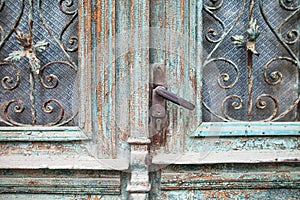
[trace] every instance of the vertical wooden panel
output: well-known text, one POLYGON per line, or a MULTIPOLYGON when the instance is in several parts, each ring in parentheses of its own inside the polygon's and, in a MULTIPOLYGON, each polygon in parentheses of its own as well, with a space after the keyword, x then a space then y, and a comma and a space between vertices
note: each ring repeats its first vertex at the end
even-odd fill
POLYGON ((131 0, 130 11, 131 11, 130 20, 131 24, 130 35, 130 61, 129 65, 130 73, 130 135, 128 142, 131 146, 131 156, 130 160, 131 166, 131 176, 130 183, 127 188, 130 193, 130 199, 147 199, 147 194, 150 189, 148 173, 148 144, 150 143, 148 130, 149 90, 149 0, 131 0))
POLYGON ((130 58, 129 49, 130 41, 129 43, 130 27, 130 2, 126 0, 117 0, 116 3, 116 59, 116 106, 116 132, 117 138, 118 156, 128 158, 130 154, 129 150, 129 146, 127 140, 130 134, 129 132, 130 128, 129 112, 130 98, 130 83, 129 66, 130 58))
POLYGON ((91 41, 92 39, 91 34, 86 34, 91 32, 91 0, 82 1, 84 0, 78 2, 79 8, 79 48, 78 53, 79 51, 79 77, 80 83, 79 92, 80 96, 79 101, 79 127, 83 129, 87 132, 92 132, 92 110, 91 112, 92 105, 92 101, 91 97, 92 91, 91 84, 92 86, 91 71, 92 65, 91 61, 91 57, 86 55, 92 55, 91 41))
POLYGON ((164 27, 166 30, 166 42, 165 63, 167 68, 168 78, 167 86, 169 90, 197 105, 195 111, 190 111, 168 102, 169 120, 169 126, 167 134, 167 139, 166 152, 174 152, 183 151, 185 144, 185 138, 194 131, 199 124, 201 119, 200 98, 201 77, 200 76, 200 60, 201 36, 199 27, 201 26, 198 16, 199 9, 197 4, 201 4, 201 1, 190 1, 178 0, 174 1, 166 0, 164 8, 164 27))
POLYGON ((131 59, 130 66, 130 93, 131 97, 130 102, 130 129, 131 137, 148 137, 148 121, 149 87, 149 48, 149 0, 131 0, 131 29, 130 40, 131 44, 130 49, 131 59))
POLYGON ((99 156, 116 158, 116 154, 115 143, 116 145, 115 124, 115 94, 116 96, 115 87, 115 0, 99 0, 95 2, 95 6, 93 11, 94 15, 93 34, 94 37, 92 43, 96 51, 93 55, 93 75, 92 79, 94 84, 91 86, 96 93, 92 93, 93 98, 97 100, 93 106, 94 110, 93 109, 94 116, 97 116, 97 120, 94 121, 95 133, 96 131, 95 139, 97 142, 99 150, 99 156))

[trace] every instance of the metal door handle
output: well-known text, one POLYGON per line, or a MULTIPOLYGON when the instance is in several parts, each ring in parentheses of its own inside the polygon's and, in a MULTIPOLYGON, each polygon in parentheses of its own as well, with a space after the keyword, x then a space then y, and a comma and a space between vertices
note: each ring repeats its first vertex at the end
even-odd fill
POLYGON ((150 135, 153 135, 152 141, 157 145, 164 145, 166 138, 166 130, 168 126, 169 122, 166 100, 167 100, 172 102, 189 110, 195 109, 195 105, 192 103, 186 100, 167 90, 163 85, 167 85, 167 79, 166 66, 163 64, 151 64, 152 71, 151 78, 152 83, 151 87, 152 91, 152 98, 150 110, 150 122, 149 124, 150 128, 150 135))
POLYGON ((179 97, 175 94, 169 91, 165 88, 162 86, 157 86, 154 90, 155 94, 156 94, 161 97, 174 103, 183 107, 187 109, 192 110, 195 108, 195 105, 188 101, 180 97, 179 97))

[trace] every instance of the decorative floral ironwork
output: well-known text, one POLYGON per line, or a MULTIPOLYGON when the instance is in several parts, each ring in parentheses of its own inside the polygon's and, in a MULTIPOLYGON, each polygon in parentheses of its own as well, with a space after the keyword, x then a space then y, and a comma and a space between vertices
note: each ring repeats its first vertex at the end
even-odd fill
POLYGON ((35 44, 33 44, 32 37, 29 35, 23 33, 23 32, 17 30, 15 31, 16 35, 16 38, 19 44, 24 48, 23 50, 15 51, 14 51, 8 55, 10 56, 3 60, 9 62, 11 62, 19 61, 23 58, 27 57, 31 68, 35 73, 39 74, 41 61, 37 58, 37 53, 43 53, 49 45, 49 43, 44 40, 43 41, 39 41, 35 44))
MULTIPOLYGON (((253 109, 253 87, 256 87, 253 84, 253 55, 259 55, 257 48, 257 39, 260 35, 260 28, 258 24, 265 22, 267 26, 287 52, 288 52, 289 56, 277 56, 270 59, 263 67, 263 76, 264 80, 269 86, 273 86, 281 84, 283 80, 283 75, 278 69, 272 70, 274 63, 281 61, 285 61, 300 69, 300 64, 298 56, 294 53, 290 46, 299 42, 299 30, 294 28, 286 31, 283 34, 283 27, 285 27, 288 22, 300 12, 300 5, 295 5, 297 1, 289 0, 278 0, 280 7, 286 11, 292 12, 280 22, 276 29, 269 20, 265 12, 264 0, 259 0, 258 4, 255 3, 255 0, 249 0, 249 18, 248 29, 246 30, 247 38, 242 35, 237 35, 231 36, 231 41, 236 47, 245 49, 247 53, 247 65, 248 73, 247 77, 248 81, 247 110, 248 121, 252 121, 253 109), (263 18, 264 22, 260 21, 253 17, 254 5, 257 5, 263 18)), ((235 87, 240 77, 240 70, 235 62, 225 57, 219 57, 213 58, 213 56, 228 35, 237 24, 241 17, 245 9, 246 0, 241 2, 241 8, 232 24, 228 28, 225 24, 215 12, 223 7, 224 2, 220 0, 210 0, 203 7, 207 14, 212 17, 222 30, 222 34, 213 28, 208 28, 205 34, 206 41, 214 45, 212 49, 204 60, 203 66, 206 67, 212 63, 218 64, 220 61, 228 63, 229 65, 233 67, 236 74, 234 80, 231 84, 223 85, 233 77, 227 72, 220 73, 217 79, 219 86, 224 89, 229 90, 235 87)), ((293 101, 292 105, 289 106, 279 114, 279 101, 274 95, 268 94, 260 94, 255 101, 255 108, 259 110, 268 110, 269 116, 264 119, 260 119, 260 121, 276 121, 282 119, 290 112, 296 108, 300 101, 300 96, 298 93, 298 98, 293 101), (275 107, 272 109, 269 107, 271 106, 275 107)), ((221 114, 219 114, 210 108, 204 100, 203 104, 204 106, 211 114, 224 121, 241 121, 234 116, 231 116, 226 109, 231 108, 231 112, 240 110, 241 111, 246 103, 244 96, 234 94, 226 97, 223 101, 221 107, 221 114)))
MULTIPOLYGON (((0 118, 0 122, 10 126, 35 126, 39 125, 44 126, 61 126, 66 124, 73 120, 77 114, 67 115, 62 102, 56 99, 48 99, 42 102, 41 109, 42 112, 49 115, 55 113, 55 116, 52 116, 53 120, 44 124, 37 124, 37 98, 39 98, 36 93, 36 83, 40 83, 42 87, 47 90, 53 90, 57 88, 60 82, 59 76, 55 75, 52 73, 44 75, 46 70, 48 67, 57 65, 61 68, 66 67, 77 71, 77 66, 70 56, 67 52, 72 52, 76 51, 78 47, 77 44, 78 39, 77 36, 70 36, 69 44, 74 46, 71 48, 67 48, 62 41, 63 35, 69 27, 71 23, 74 23, 79 11, 76 9, 72 11, 64 9, 66 7, 71 8, 74 4, 74 0, 59 0, 59 8, 61 12, 67 15, 72 15, 70 22, 63 26, 62 31, 57 39, 54 34, 48 26, 45 19, 42 14, 41 4, 41 0, 37 1, 38 12, 45 29, 65 54, 68 61, 53 61, 41 66, 42 61, 38 57, 38 55, 46 51, 50 44, 48 41, 44 40, 34 41, 33 25, 34 23, 33 17, 34 5, 34 0, 29 0, 28 25, 29 29, 29 33, 27 34, 17 29, 17 27, 23 14, 25 5, 24 0, 22 0, 20 4, 20 10, 15 22, 14 22, 11 30, 4 30, 3 26, 0 25, 0 51, 13 33, 15 33, 15 38, 18 44, 22 46, 23 50, 17 50, 13 51, 0 63, 0 67, 11 73, 3 77, 1 81, 1 85, 4 90, 12 91, 18 88, 21 82, 21 72, 16 63, 21 63, 23 59, 28 59, 29 85, 29 100, 30 106, 27 107, 26 103, 20 99, 14 99, 3 101, 1 98, 0 105, 0 118), (29 108, 30 110, 32 118, 30 123, 25 123, 20 121, 19 117, 16 117, 16 114, 20 114, 29 108)), ((5 0, 0 0, 0 13, 5 7, 5 0)))
POLYGON ((249 28, 247 29, 248 39, 249 40, 245 40, 243 35, 240 35, 232 36, 232 41, 236 46, 236 47, 240 48, 244 47, 247 51, 251 51, 254 54, 259 55, 259 54, 256 50, 256 40, 260 34, 259 27, 257 24, 257 23, 256 19, 251 18, 251 19, 249 23, 249 28))

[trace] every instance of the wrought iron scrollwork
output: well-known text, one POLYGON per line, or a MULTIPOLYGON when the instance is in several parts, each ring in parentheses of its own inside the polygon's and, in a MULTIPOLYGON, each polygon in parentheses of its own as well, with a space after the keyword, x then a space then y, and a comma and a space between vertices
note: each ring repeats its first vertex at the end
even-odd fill
MULTIPOLYGON (((2 41, 4 36, 4 31, 2 26, 1 25, 0 23, 0 41, 2 41)), ((0 13, 2 11, 4 6, 5 2, 4 0, 0 0, 0 13)))
POLYGON ((4 107, 4 120, 0 120, 3 121, 8 125, 20 126, 27 125, 15 121, 15 120, 10 117, 9 113, 9 109, 13 104, 13 111, 16 113, 22 113, 25 109, 23 101, 18 99, 14 99, 7 102, 5 102, 4 107))
POLYGON ((71 8, 74 7, 74 1, 72 0, 60 0, 59 5, 60 9, 63 13, 67 15, 71 15, 72 17, 69 23, 65 24, 59 36, 59 39, 63 44, 64 45, 64 49, 69 52, 73 52, 77 50, 78 48, 78 37, 77 35, 69 36, 68 43, 69 47, 65 44, 63 42, 63 36, 68 28, 74 21, 77 18, 78 14, 78 9, 76 8, 71 8), (68 10, 64 8, 70 8, 73 10, 68 10))
MULTIPOLYGON (((300 37, 299 30, 295 28, 283 31, 285 26, 292 21, 293 17, 297 16, 300 11, 300 5, 298 5, 296 1, 290 0, 278 0, 279 6, 286 11, 290 12, 290 14, 282 20, 276 28, 270 22, 266 14, 264 4, 264 0, 259 0, 257 4, 255 0, 249 0, 249 18, 248 29, 246 30, 247 38, 242 35, 235 35, 231 36, 232 43, 238 48, 243 48, 247 53, 247 65, 248 92, 247 97, 234 94, 228 96, 222 101, 220 114, 210 108, 206 102, 203 102, 203 106, 210 113, 216 117, 224 121, 241 121, 228 113, 227 108, 231 108, 231 112, 236 111, 242 111, 245 105, 247 105, 247 116, 248 121, 252 121, 253 108, 261 111, 268 110, 269 116, 264 119, 259 119, 259 121, 276 121, 282 119, 290 112, 295 109, 300 101, 300 96, 298 93, 298 98, 294 100, 294 102, 279 114, 279 100, 274 95, 268 94, 262 94, 257 97, 255 101, 255 106, 253 106, 253 91, 255 86, 253 82, 253 56, 264 52, 257 52, 257 39, 261 36, 259 24, 265 23, 269 29, 288 53, 289 55, 273 57, 264 64, 262 68, 263 76, 263 80, 271 87, 281 84, 283 81, 283 75, 280 69, 272 69, 274 63, 282 61, 288 62, 292 66, 296 66, 299 71, 300 65, 299 58, 290 46, 294 45, 298 42, 300 37), (264 21, 259 21, 254 16, 254 7, 255 5, 259 6, 260 13, 264 21), (273 104, 273 108, 271 108, 271 104, 273 104)), ((205 4, 202 9, 214 19, 216 24, 220 25, 223 31, 220 35, 217 30, 212 28, 208 28, 204 36, 205 36, 206 41, 215 45, 204 60, 203 67, 208 67, 208 64, 213 62, 217 65, 218 61, 226 62, 232 66, 236 73, 235 79, 229 84, 225 85, 226 82, 229 81, 232 75, 226 72, 221 73, 217 78, 217 80, 219 87, 226 90, 230 90, 236 86, 239 80, 241 72, 234 61, 223 57, 213 57, 215 53, 225 39, 230 33, 233 28, 238 22, 245 8, 245 0, 241 4, 241 8, 234 22, 226 29, 225 23, 213 12, 222 8, 224 2, 220 0, 209 0, 210 5, 205 4)))
POLYGON ((64 53, 70 63, 75 70, 77 70, 77 66, 76 64, 68 52, 73 52, 78 50, 78 36, 70 36, 68 40, 68 45, 71 45, 70 49, 62 40, 63 36, 66 31, 78 16, 78 9, 71 11, 66 10, 64 7, 72 7, 73 5, 74 0, 61 0, 59 1, 59 5, 60 11, 64 14, 68 15, 72 15, 71 19, 68 23, 64 25, 59 35, 59 38, 56 37, 47 23, 45 18, 42 12, 42 0, 38 0, 38 12, 43 24, 45 28, 49 34, 53 39, 60 47, 64 53))
POLYGON ((219 74, 218 79, 217 78, 219 86, 224 89, 228 89, 234 87, 238 80, 238 78, 240 74, 239 70, 236 64, 232 61, 228 59, 224 58, 215 58, 206 62, 206 66, 207 65, 213 62, 215 63, 219 62, 223 62, 227 63, 231 66, 232 66, 236 73, 236 74, 235 78, 231 78, 231 76, 226 72, 219 74), (233 79, 232 80, 232 81, 229 80, 233 79), (230 84, 225 84, 228 83, 230 84))
POLYGON ((213 5, 204 5, 204 10, 220 24, 222 29, 222 33, 221 34, 214 28, 209 28, 206 33, 205 36, 205 37, 209 42, 216 43, 220 42, 225 34, 226 33, 225 26, 224 22, 215 14, 214 15, 214 11, 215 11, 221 8, 224 2, 223 0, 211 0, 212 4, 213 5), (214 39, 215 38, 217 39, 214 39))
POLYGON ((2 62, 0 64, 0 67, 7 67, 11 68, 10 72, 11 71, 15 74, 15 78, 9 75, 4 76, 1 81, 1 82, 3 89, 8 90, 12 90, 16 88, 17 88, 20 83, 20 76, 21 78, 20 70, 14 65, 10 63, 2 62))
POLYGON ((273 111, 271 115, 267 118, 260 121, 270 121, 274 119, 278 113, 279 108, 278 107, 278 100, 273 96, 269 94, 263 94, 258 97, 257 97, 255 105, 257 106, 255 107, 261 110, 267 109, 268 105, 267 101, 263 99, 268 98, 274 102, 274 106, 275 108, 271 111, 273 111))
POLYGON ((64 26, 59 36, 59 39, 60 41, 63 45, 64 49, 68 52, 72 52, 77 51, 78 47, 78 37, 77 35, 69 36, 68 40, 68 44, 65 44, 63 41, 63 36, 65 33, 67 29, 68 29, 78 16, 78 8, 74 6, 74 1, 72 0, 60 0, 59 3, 60 10, 65 14, 68 15, 72 16, 71 20, 66 24, 64 26), (68 8, 72 10, 65 9, 68 8))
MULTIPOLYGON (((0 51, 1 49, 5 43, 13 33, 15 29, 18 25, 20 21, 24 11, 24 1, 26 0, 19 0, 21 1, 17 4, 20 5, 19 9, 19 13, 18 13, 14 22, 11 28, 5 32, 5 31, 2 25, 0 23, 0 51)), ((1 0, 0 7, 0 11, 1 13, 4 9, 5 5, 5 0, 1 0)))
MULTIPOLYGON (((25 59, 28 64, 27 71, 29 75, 29 103, 20 99, 14 98, 10 100, 0 100, 0 122, 1 122, 9 126, 35 126, 39 125, 44 126, 61 126, 66 124, 73 120, 76 117, 77 113, 69 115, 70 113, 66 115, 66 111, 62 101, 54 98, 50 98, 46 100, 37 108, 37 98, 41 98, 36 94, 37 84, 39 84, 46 90, 55 90, 60 83, 59 74, 55 74, 55 69, 45 73, 49 67, 57 67, 61 68, 65 67, 77 71, 77 66, 72 60, 66 51, 76 51, 78 47, 77 44, 78 40, 77 36, 70 36, 69 43, 74 46, 71 48, 66 48, 63 44, 62 39, 65 32, 78 16, 78 9, 70 10, 64 8, 71 8, 74 4, 74 0, 59 0, 59 8, 62 13, 68 15, 72 15, 71 21, 62 27, 62 30, 58 39, 54 35, 43 17, 41 9, 41 0, 38 1, 37 5, 39 15, 43 23, 45 29, 61 48, 66 55, 67 61, 53 61, 41 66, 42 62, 39 55, 44 53, 51 44, 47 40, 34 41, 34 34, 33 29, 35 20, 33 20, 34 4, 34 0, 29 0, 28 25, 29 32, 25 33, 17 29, 17 27, 23 14, 24 8, 24 0, 20 1, 20 10, 15 22, 13 24, 11 30, 4 30, 0 23, 0 51, 7 40, 9 40, 11 35, 15 32, 15 39, 22 49, 13 51, 0 63, 0 68, 4 69, 10 73, 1 77, 1 85, 3 90, 12 91, 16 90, 20 85, 23 77, 17 63, 22 62, 23 65, 25 59), (52 115, 51 117, 52 121, 44 124, 37 124, 37 109, 47 115, 52 115), (22 121, 18 115, 23 113, 27 110, 30 110, 32 120, 29 124, 22 121)), ((5 7, 5 0, 0 0, 0 13, 5 7)))
POLYGON ((228 96, 223 100, 222 105, 222 112, 226 119, 232 121, 238 121, 232 117, 230 117, 230 116, 227 112, 225 108, 226 108, 226 104, 231 100, 233 100, 232 104, 231 102, 231 107, 235 110, 241 110, 243 108, 243 104, 244 104, 243 100, 240 96, 236 95, 232 95, 228 96))
POLYGON ((296 2, 296 0, 279 0, 280 6, 284 8, 286 10, 291 11, 295 11, 299 9, 300 7, 300 5, 296 6, 291 6, 287 4, 290 4, 294 2, 296 2))

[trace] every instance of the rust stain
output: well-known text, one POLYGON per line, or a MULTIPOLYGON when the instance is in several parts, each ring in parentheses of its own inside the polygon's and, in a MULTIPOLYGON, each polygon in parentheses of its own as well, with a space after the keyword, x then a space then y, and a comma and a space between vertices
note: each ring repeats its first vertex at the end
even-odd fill
POLYGON ((99 42, 101 38, 102 33, 101 22, 102 18, 101 18, 102 16, 101 1, 97 1, 97 2, 94 8, 94 17, 96 25, 96 31, 97 35, 96 33, 97 41, 99 42))
POLYGON ((230 197, 230 194, 226 191, 212 191, 208 190, 204 192, 204 194, 206 197, 217 198, 224 198, 226 199, 230 197))
POLYGON ((200 177, 203 179, 208 180, 212 180, 213 178, 213 176, 211 175, 201 175, 200 177))
POLYGON ((242 142, 246 142, 250 140, 249 138, 241 138, 240 142, 241 141, 242 142))
POLYGON ((222 144, 222 146, 226 146, 230 144, 230 142, 228 141, 223 141, 222 144))
POLYGON ((4 145, 0 146, 0 155, 18 155, 16 154, 22 155, 22 154, 27 156, 30 155, 35 154, 39 154, 44 152, 50 154, 61 154, 66 152, 70 153, 76 151, 72 146, 65 145, 58 143, 51 143, 53 144, 38 142, 32 142, 27 144, 21 145, 18 144, 14 145, 4 145))
POLYGON ((29 181, 28 184, 33 185, 35 185, 39 183, 36 181, 29 181))
POLYGON ((102 90, 102 84, 100 81, 97 85, 96 94, 97 98, 98 108, 97 107, 99 114, 97 116, 98 124, 100 133, 101 132, 103 131, 102 122, 103 118, 102 120, 102 102, 103 104, 102 100, 101 95, 103 91, 102 90))
POLYGON ((197 85, 196 74, 195 73, 191 75, 193 76, 190 78, 190 81, 192 85, 194 91, 196 91, 197 85))

